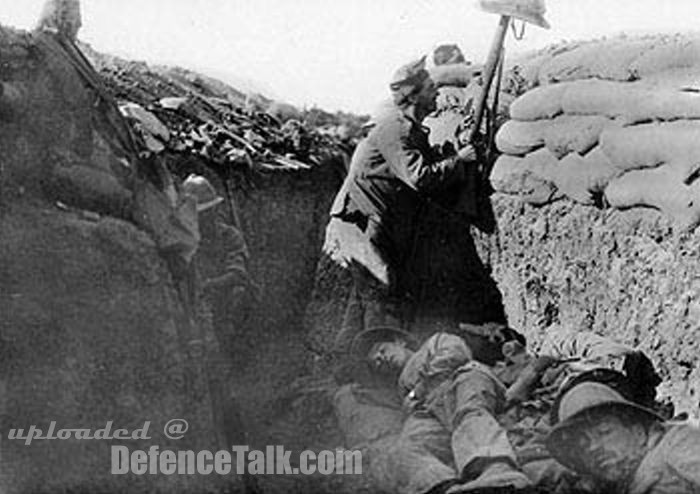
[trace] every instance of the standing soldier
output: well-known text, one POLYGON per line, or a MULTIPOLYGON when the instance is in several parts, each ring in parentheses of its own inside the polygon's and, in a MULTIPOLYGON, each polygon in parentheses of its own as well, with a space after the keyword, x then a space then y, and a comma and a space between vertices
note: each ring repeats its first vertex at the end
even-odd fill
POLYGON ((212 322, 220 345, 231 355, 236 326, 243 308, 244 294, 251 285, 247 270, 248 251, 244 237, 240 230, 222 220, 219 214, 220 205, 224 200, 216 191, 209 181, 201 176, 192 174, 182 183, 183 194, 197 198, 198 227, 201 239, 195 258, 197 272, 196 279, 197 287, 192 288, 191 298, 195 298, 200 290, 212 314, 212 322))
POLYGON ((366 327, 389 325, 402 327, 405 318, 406 303, 418 288, 407 275, 415 248, 416 224, 425 199, 464 179, 464 166, 476 160, 476 152, 470 144, 456 153, 453 148, 444 154, 430 147, 427 133, 420 122, 435 109, 436 88, 425 67, 425 57, 396 70, 390 85, 393 104, 377 118, 367 137, 360 142, 353 156, 348 174, 332 206, 324 249, 336 262, 351 269, 354 280, 354 290, 344 318, 343 327, 336 340, 336 350, 345 351, 354 334, 366 327))

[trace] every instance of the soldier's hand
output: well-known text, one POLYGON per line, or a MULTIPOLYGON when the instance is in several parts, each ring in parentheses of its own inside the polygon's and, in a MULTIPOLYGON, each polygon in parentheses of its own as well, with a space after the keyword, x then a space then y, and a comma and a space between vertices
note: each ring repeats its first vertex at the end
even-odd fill
POLYGON ((472 144, 468 144, 460 149, 457 155, 461 160, 468 161, 477 161, 477 153, 475 148, 472 144))

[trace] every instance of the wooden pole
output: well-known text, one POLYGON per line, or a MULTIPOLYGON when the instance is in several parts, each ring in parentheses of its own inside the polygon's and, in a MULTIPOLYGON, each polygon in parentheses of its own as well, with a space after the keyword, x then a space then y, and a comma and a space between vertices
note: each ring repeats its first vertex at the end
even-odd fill
POLYGON ((480 129, 489 92, 499 62, 506 33, 511 20, 511 16, 502 15, 491 46, 484 69, 483 78, 483 85, 477 101, 476 102, 474 118, 474 124, 469 134, 469 142, 472 142, 474 138, 480 129))

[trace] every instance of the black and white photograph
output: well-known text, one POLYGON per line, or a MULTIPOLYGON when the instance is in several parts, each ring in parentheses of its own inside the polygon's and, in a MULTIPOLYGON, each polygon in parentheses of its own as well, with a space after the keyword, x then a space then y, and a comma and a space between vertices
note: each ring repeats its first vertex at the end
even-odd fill
POLYGON ((0 494, 700 494, 700 1, 681 0, 0 0, 0 494))

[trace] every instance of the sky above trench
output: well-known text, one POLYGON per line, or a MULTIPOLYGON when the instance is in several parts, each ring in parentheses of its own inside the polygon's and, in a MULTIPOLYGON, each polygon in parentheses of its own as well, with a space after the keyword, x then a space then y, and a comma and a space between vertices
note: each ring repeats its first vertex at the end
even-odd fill
MULTIPOLYGON (((252 89, 301 106, 366 113, 388 95, 387 81, 397 67, 428 52, 439 43, 457 43, 469 59, 479 63, 486 58, 498 21, 497 16, 480 11, 475 0, 81 0, 83 27, 78 37, 100 51, 151 63, 177 65, 203 72, 245 89, 252 89)), ((510 33, 505 44, 509 54, 543 47, 562 40, 583 40, 624 33, 630 34, 698 31, 700 20, 700 0, 545 0, 551 30, 528 26, 523 40, 517 41, 510 33)), ((33 27, 45 0, 0 0, 0 23, 26 29, 33 27)))

